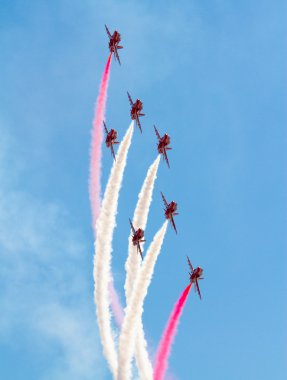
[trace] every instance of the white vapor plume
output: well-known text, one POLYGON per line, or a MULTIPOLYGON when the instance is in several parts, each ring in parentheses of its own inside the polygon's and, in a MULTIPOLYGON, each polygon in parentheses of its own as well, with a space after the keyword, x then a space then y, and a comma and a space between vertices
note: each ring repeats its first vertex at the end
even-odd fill
POLYGON ((136 279, 133 287, 133 291, 125 311, 125 315, 119 340, 118 367, 118 373, 117 380, 129 380, 131 376, 131 363, 135 347, 137 329, 142 317, 144 300, 146 296, 153 274, 155 265, 162 246, 167 227, 167 221, 165 221, 162 227, 156 234, 148 250, 141 269, 136 279))
MULTIPOLYGON (((134 229, 141 228, 145 231, 150 206, 152 199, 152 195, 155 181, 160 160, 160 156, 158 156, 154 162, 153 162, 148 171, 144 182, 138 197, 138 201, 136 207, 133 218, 134 229)), ((140 380, 152 380, 153 372, 152 364, 149 359, 147 348, 147 344, 145 339, 142 321, 139 319, 137 330, 137 334, 135 350, 135 356, 137 363, 140 380)), ((130 300, 136 279, 141 268, 141 258, 132 242, 132 238, 129 237, 128 257, 125 264, 126 274, 125 289, 126 299, 126 303, 128 306, 130 300)))
POLYGON ((94 262, 94 279, 95 283, 94 294, 99 331, 104 353, 114 378, 116 378, 118 364, 116 351, 111 324, 110 299, 109 296, 109 283, 111 275, 111 260, 113 232, 116 225, 116 217, 119 193, 123 177, 124 170, 126 165, 127 156, 130 145, 134 127, 133 121, 129 127, 124 138, 119 147, 116 159, 113 164, 108 182, 106 188, 99 216, 96 223, 96 236, 94 262))

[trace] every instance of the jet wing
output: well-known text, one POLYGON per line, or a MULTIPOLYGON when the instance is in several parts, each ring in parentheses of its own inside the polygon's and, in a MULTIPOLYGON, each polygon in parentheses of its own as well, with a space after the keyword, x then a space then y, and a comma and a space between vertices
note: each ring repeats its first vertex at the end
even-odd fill
POLYGON ((119 56, 117 49, 118 48, 115 48, 114 53, 116 59, 121 66, 121 64, 119 56))
POLYGON ((130 225, 133 232, 134 235, 136 232, 134 227, 130 219, 129 218, 130 225))
POLYGON ((168 167, 170 168, 169 162, 166 151, 166 148, 164 148, 163 151, 163 155, 168 167))
POLYGON ((139 252, 141 256, 141 258, 143 261, 143 256, 141 248, 139 242, 137 242, 138 253, 139 252))
POLYGON ((162 192, 161 193, 161 194, 163 201, 165 205, 165 207, 168 207, 168 204, 162 192))
POLYGON ((141 133, 142 133, 142 130, 139 118, 137 115, 136 119, 136 123, 139 128, 141 133))
POLYGON ((128 98, 131 105, 132 106, 133 106, 133 102, 131 97, 129 93, 130 92, 127 92, 128 98))
POLYGON ((196 279, 195 286, 195 290, 198 294, 200 299, 202 299, 199 287, 198 282, 196 279))
POLYGON ((109 37, 109 38, 113 38, 112 37, 107 26, 105 24, 106 31, 109 37))
POLYGON ((154 126, 155 132, 158 139, 159 141, 161 138, 157 129, 155 126, 154 124, 154 126))
POLYGON ((191 262, 188 256, 187 255, 188 264, 191 270, 192 273, 194 270, 191 262))
POLYGON ((106 125, 104 120, 103 123, 106 134, 108 134, 108 130, 106 126, 106 125))
POLYGON ((114 151, 113 144, 111 144, 111 152, 113 156, 114 160, 116 160, 115 154, 114 151))
POLYGON ((171 214, 170 220, 173 227, 177 235, 177 231, 174 220, 172 215, 171 214))

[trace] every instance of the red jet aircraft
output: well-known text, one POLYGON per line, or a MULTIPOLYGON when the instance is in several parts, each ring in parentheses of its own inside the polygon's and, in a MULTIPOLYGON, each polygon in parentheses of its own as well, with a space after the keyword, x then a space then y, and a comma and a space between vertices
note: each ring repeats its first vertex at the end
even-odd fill
POLYGON ((131 118, 132 120, 136 120, 136 123, 142 133, 141 125, 139 119, 140 116, 144 116, 146 115, 141 113, 141 112, 143 108, 143 104, 138 98, 135 103, 133 101, 128 91, 127 93, 128 97, 131 107, 132 107, 130 112, 131 118))
POLYGON ((176 233, 177 233, 177 230, 174 221, 173 217, 174 215, 178 215, 177 210, 177 203, 173 201, 168 204, 162 192, 161 193, 161 194, 163 201, 165 205, 165 215, 166 219, 169 219, 176 233))
POLYGON ((194 269, 188 256, 187 255, 188 264, 190 268, 191 272, 189 272, 190 279, 190 283, 195 285, 195 290, 198 294, 200 299, 201 299, 201 295, 198 283, 198 280, 204 279, 201 276, 203 272, 203 269, 200 267, 198 267, 194 269))
POLYGON ((133 234, 132 241, 134 246, 137 246, 137 252, 139 252, 141 256, 141 257, 143 261, 143 256, 142 251, 140 245, 140 243, 145 242, 144 238, 143 240, 144 234, 144 230, 143 230, 140 228, 139 227, 136 231, 135 229, 130 219, 129 218, 130 225, 133 232, 133 234))
POLYGON ((106 138, 105 142, 107 147, 111 149, 111 152, 113 156, 113 157, 115 161, 115 155, 113 145, 118 143, 120 142, 116 141, 117 139, 117 131, 116 131, 113 129, 112 128, 109 132, 108 130, 104 121, 103 120, 104 127, 106 134, 106 138))
POLYGON ((158 153, 163 155, 163 157, 169 167, 170 167, 167 155, 167 150, 171 150, 172 148, 167 146, 170 144, 170 139, 169 135, 165 134, 164 133, 163 137, 160 136, 158 131, 156 127, 154 125, 155 132, 158 139, 157 150, 158 148, 158 153))
POLYGON ((109 48, 110 52, 114 54, 115 59, 117 60, 119 64, 121 64, 117 49, 122 49, 123 47, 124 46, 119 46, 121 39, 120 33, 116 31, 115 30, 112 36, 107 26, 105 24, 106 31, 110 40, 109 43, 109 48))

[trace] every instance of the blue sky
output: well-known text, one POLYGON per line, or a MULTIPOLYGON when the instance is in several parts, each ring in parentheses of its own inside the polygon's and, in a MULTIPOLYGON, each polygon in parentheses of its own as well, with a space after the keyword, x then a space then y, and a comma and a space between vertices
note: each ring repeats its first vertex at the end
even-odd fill
MULTIPOLYGON (((287 374, 286 229, 286 14, 286 2, 254 1, 98 1, 2 1, 0 20, 1 65, 0 114, 0 334, 1 378, 6 380, 35 379, 46 380, 111 379, 101 350, 94 313, 92 268, 93 242, 88 194, 88 171, 91 122, 100 79, 108 53, 104 24, 121 32, 124 48, 121 52, 121 68, 113 60, 107 110, 107 124, 123 136, 129 124, 129 107, 125 92, 142 99, 146 116, 142 121, 143 135, 135 130, 119 204, 118 225, 114 241, 113 265, 117 287, 122 294, 129 227, 127 218, 133 214, 138 192, 148 167, 156 156, 153 124, 171 135, 170 170, 161 162, 146 237, 149 242, 164 219, 159 191, 178 202, 180 214, 177 218, 178 237, 169 229, 145 306, 144 323, 151 349, 155 349, 172 306, 188 282, 186 256, 204 268, 205 280, 201 283, 202 303, 192 291, 183 315, 170 362, 170 370, 179 379, 284 380, 287 374)), ((112 162, 109 152, 104 149, 103 168, 103 184, 107 179, 112 162)))

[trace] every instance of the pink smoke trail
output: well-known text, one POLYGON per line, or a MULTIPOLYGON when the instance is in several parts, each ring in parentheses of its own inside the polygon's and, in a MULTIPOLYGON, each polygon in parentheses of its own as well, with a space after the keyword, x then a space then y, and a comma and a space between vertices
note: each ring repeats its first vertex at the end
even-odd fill
MULTIPOLYGON (((101 205, 101 186, 100 182, 101 176, 101 149, 103 138, 103 124, 105 113, 107 94, 111 63, 112 54, 109 55, 103 74, 99 89, 99 94, 96 102, 95 115, 93 122, 91 143, 90 164, 89 192, 92 214, 92 219, 94 234, 96 234, 96 221, 98 217, 101 205)), ((123 310, 120 303, 119 298, 111 280, 110 287, 111 304, 117 322, 119 325, 123 318, 123 310)))
POLYGON ((112 55, 110 54, 107 61, 102 78, 100 85, 98 98, 97 99, 95 111, 95 116, 93 122, 91 145, 90 158, 90 167, 89 190, 89 194, 92 212, 92 220, 94 232, 96 228, 96 221, 98 217, 100 209, 101 203, 101 186, 100 182, 101 174, 101 149, 103 137, 103 122, 105 114, 107 91, 109 79, 110 71, 111 59, 112 55))
POLYGON ((154 380, 163 380, 166 371, 168 366, 168 359, 170 355, 171 351, 172 344, 174 340, 176 334, 179 321, 192 284, 189 284, 183 292, 179 299, 175 305, 173 310, 170 316, 164 332, 161 339, 156 355, 154 370, 154 380))
POLYGON ((111 279, 109 285, 109 292, 111 299, 111 303, 112 309, 114 316, 116 322, 119 327, 121 327, 123 322, 124 316, 124 311, 118 294, 114 286, 113 279, 111 279))

